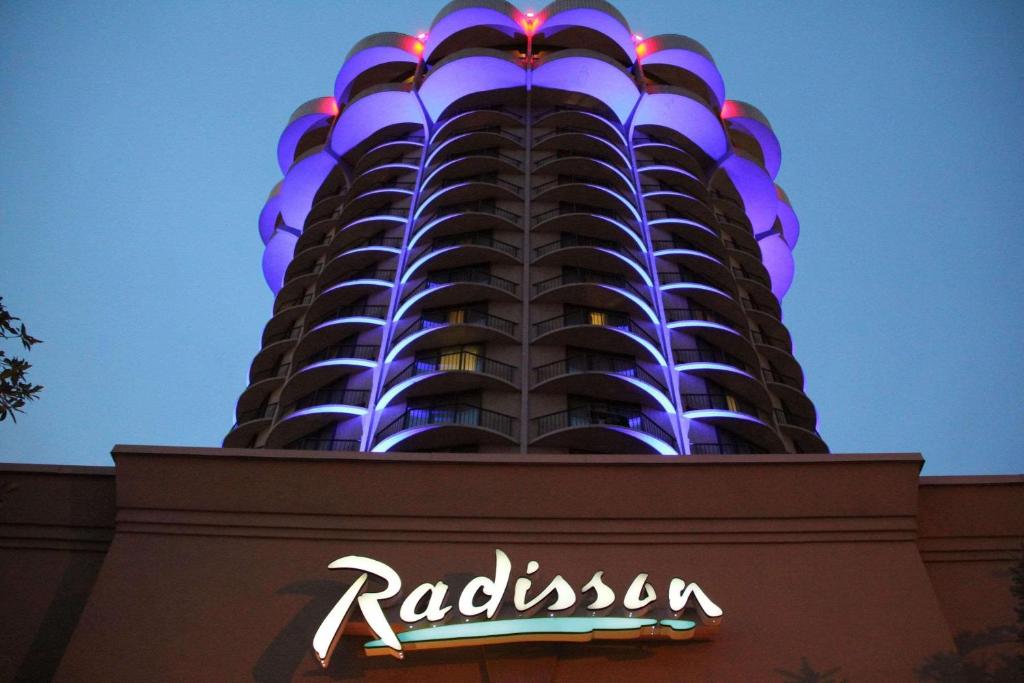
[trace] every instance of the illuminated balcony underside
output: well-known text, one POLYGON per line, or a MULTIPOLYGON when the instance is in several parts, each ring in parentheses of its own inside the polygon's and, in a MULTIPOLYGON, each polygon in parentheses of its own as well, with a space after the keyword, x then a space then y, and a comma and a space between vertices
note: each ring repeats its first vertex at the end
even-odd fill
POLYGON ((579 345, 591 350, 613 353, 631 352, 661 365, 666 364, 655 341, 625 329, 595 324, 571 324, 534 336, 533 344, 568 345, 579 345))
POLYGON ((712 425, 724 427, 730 431, 765 449, 765 452, 784 452, 784 446, 781 439, 770 424, 750 414, 722 409, 700 409, 684 411, 683 416, 688 419, 712 425))
POLYGON ((626 401, 638 403, 656 410, 676 412, 662 384, 653 384, 639 377, 633 376, 626 372, 591 370, 593 371, 569 372, 558 375, 534 384, 531 391, 547 393, 583 395, 588 397, 613 401, 626 401))
POLYGON ((377 402, 376 409, 380 410, 400 400, 416 397, 434 395, 444 393, 478 390, 518 391, 518 385, 506 379, 484 371, 453 369, 455 370, 438 369, 402 379, 388 388, 377 402))
POLYGON ((553 448, 588 451, 599 453, 647 453, 665 455, 676 455, 678 451, 671 441, 655 437, 642 431, 625 426, 613 424, 594 424, 591 425, 568 426, 534 437, 530 443, 531 449, 542 450, 546 448, 553 448))

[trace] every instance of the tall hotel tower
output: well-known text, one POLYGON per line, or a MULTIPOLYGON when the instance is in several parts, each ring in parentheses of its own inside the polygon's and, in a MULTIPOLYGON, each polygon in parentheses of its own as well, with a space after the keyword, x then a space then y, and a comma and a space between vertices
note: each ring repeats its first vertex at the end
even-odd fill
POLYGON ((713 454, 826 452, 779 303, 791 283, 799 225, 787 197, 773 181, 780 168, 780 145, 765 117, 753 106, 725 98, 723 79, 706 49, 681 35, 636 36, 616 8, 599 0, 561 0, 535 12, 524 12, 501 0, 455 0, 441 11, 427 34, 374 34, 355 45, 339 70, 333 96, 312 100, 295 111, 276 150, 283 177, 260 214, 264 275, 277 297, 225 446, 362 451, 440 451, 713 454))

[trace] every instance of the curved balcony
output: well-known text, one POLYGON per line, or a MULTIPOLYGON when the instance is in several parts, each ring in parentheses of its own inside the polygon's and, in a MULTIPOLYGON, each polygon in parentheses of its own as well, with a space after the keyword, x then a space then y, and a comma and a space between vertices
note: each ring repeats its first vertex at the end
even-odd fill
POLYGON ((314 296, 312 292, 305 293, 306 284, 298 283, 292 288, 282 288, 283 296, 280 292, 274 303, 274 313, 275 317, 280 314, 289 311, 289 309, 297 308, 305 306, 312 302, 314 296))
POLYGON ((436 270, 456 268, 466 263, 515 264, 519 262, 519 248, 513 244, 494 238, 489 231, 475 231, 466 233, 437 237, 417 251, 413 261, 405 270, 402 278, 403 282, 415 277, 418 271, 427 268, 436 270))
POLYGON ((460 271, 435 273, 428 275, 416 285, 403 292, 399 309, 394 316, 396 320, 403 318, 415 306, 420 307, 428 302, 431 307, 451 306, 477 300, 497 300, 509 301, 518 300, 518 283, 492 274, 485 270, 458 270, 460 271))
POLYGON ((626 138, 617 124, 591 111, 564 105, 556 105, 548 112, 535 117, 533 124, 534 129, 543 128, 553 129, 533 139, 534 144, 541 142, 543 137, 549 137, 562 132, 579 132, 598 136, 625 151, 628 147, 626 138))
POLYGON ((533 249, 533 265, 583 267, 589 266, 594 268, 618 273, 624 276, 636 275, 649 282, 642 254, 622 244, 619 240, 603 239, 576 233, 562 233, 559 237, 533 249))
POLYGON ((370 268, 348 274, 339 280, 328 284, 317 294, 308 311, 308 320, 318 320, 329 311, 337 308, 354 304, 361 298, 370 297, 385 290, 393 288, 396 271, 391 269, 370 268))
POLYGON ((796 415, 786 410, 776 408, 774 414, 782 432, 791 438, 798 453, 819 453, 824 454, 829 452, 828 447, 817 431, 814 418, 796 415))
POLYGON ((672 257, 676 254, 684 255, 687 253, 698 252, 712 257, 724 267, 728 257, 722 244, 715 233, 698 228, 688 229, 684 228, 673 232, 670 238, 666 239, 658 237, 652 239, 652 246, 656 256, 676 261, 681 260, 672 257))
POLYGON ((380 344, 388 308, 384 305, 355 304, 342 306, 322 312, 315 322, 308 323, 308 332, 299 339, 293 355, 296 365, 304 358, 325 349, 344 343, 355 335, 359 335, 360 342, 364 344, 380 344))
MULTIPOLYGON (((473 107, 449 113, 439 124, 432 134, 431 144, 436 145, 456 135, 474 132, 483 129, 498 128, 511 132, 511 128, 525 126, 522 118, 508 109, 500 105, 490 106, 473 107)), ((518 134, 511 134, 521 138, 518 134)))
POLYGON ((783 447, 781 439, 776 432, 769 413, 752 403, 731 395, 722 393, 682 393, 681 398, 684 410, 684 417, 716 426, 720 425, 754 443, 767 448, 771 452, 780 452, 783 447))
MULTIPOLYGON (((729 265, 720 258, 701 249, 686 248, 674 245, 668 248, 656 249, 656 264, 659 269, 659 275, 664 272, 670 279, 662 280, 662 284, 681 282, 676 276, 680 273, 688 273, 682 277, 684 281, 700 282, 724 291, 735 297, 736 288, 729 265), (691 275, 693 280, 687 280, 691 275)), ((675 243, 686 243, 676 238, 675 243)), ((659 246, 664 247, 664 242, 659 240, 659 246)))
POLYGON ((430 188, 424 186, 424 195, 415 213, 416 217, 425 211, 429 210, 431 205, 440 202, 451 202, 467 203, 485 200, 497 201, 504 200, 521 201, 523 197, 523 187, 502 177, 494 172, 457 177, 436 177, 430 188), (427 195, 428 189, 434 190, 427 195))
POLYGON ((693 291, 697 290, 711 293, 735 303, 736 297, 732 283, 727 280, 728 272, 723 268, 718 268, 721 264, 717 262, 711 257, 702 255, 689 260, 688 265, 699 263, 698 258, 703 257, 702 272, 698 272, 686 266, 681 266, 676 270, 659 271, 658 276, 662 291, 670 291, 679 295, 690 296, 693 291))
POLYGON ((754 371, 760 363, 757 353, 746 335, 746 326, 733 321, 713 311, 700 307, 665 307, 665 313, 668 326, 676 335, 688 335, 685 345, 692 345, 697 340, 702 340, 730 355, 742 360, 749 373, 756 378, 758 374, 754 371))
POLYGON ((377 187, 392 187, 400 189, 415 189, 415 175, 418 170, 420 159, 420 154, 410 154, 385 160, 378 164, 369 168, 353 179, 348 189, 347 194, 354 197, 359 196, 377 187))
POLYGON ((687 219, 706 225, 714 225, 716 220, 716 214, 710 207, 695 196, 685 194, 677 190, 659 190, 643 193, 645 204, 645 212, 649 220, 654 220, 666 218, 678 218, 687 219))
POLYGON ((460 133, 440 143, 428 154, 424 165, 426 169, 432 170, 439 164, 446 163, 462 157, 481 155, 487 156, 491 150, 498 150, 499 154, 504 154, 521 167, 522 162, 506 150, 510 149, 519 152, 523 147, 523 138, 517 134, 499 127, 485 127, 475 131, 460 133))
POLYGON ((409 163, 418 166, 421 158, 424 145, 425 137, 421 130, 409 132, 405 135, 393 137, 367 150, 353 166, 351 177, 356 179, 366 171, 383 163, 397 163, 399 159, 409 158, 409 163))
MULTIPOLYGON (((617 165, 593 156, 584 155, 578 152, 557 152, 536 160, 532 165, 534 176, 549 175, 566 176, 587 174, 592 183, 614 190, 631 201, 635 196, 634 184, 629 174, 617 165)), ((534 194, 541 188, 535 187, 534 194)))
POLYGON ((656 420, 643 412, 628 415, 594 406, 581 406, 531 419, 531 446, 542 446, 581 449, 602 453, 635 452, 639 445, 646 452, 667 455, 677 454, 676 441, 672 434, 658 424, 656 420))
POLYGON ((370 394, 369 390, 325 387, 311 392, 301 397, 283 409, 280 417, 272 428, 267 440, 267 447, 279 448, 310 432, 342 419, 352 419, 366 414, 370 394))
POLYGON ((640 221, 640 215, 631 198, 631 193, 625 195, 599 178, 575 174, 560 174, 554 178, 535 186, 533 190, 533 200, 539 202, 566 201, 598 206, 615 211, 622 211, 634 221, 640 221))
POLYGON ((337 230, 328 245, 328 253, 333 254, 343 250, 349 245, 370 237, 378 233, 392 229, 404 227, 408 219, 410 209, 403 207, 383 206, 367 211, 363 214, 357 216, 337 230))
POLYGON ((597 158, 624 171, 630 170, 630 159, 617 145, 601 136, 581 129, 567 129, 560 131, 556 130, 549 135, 544 134, 540 140, 535 139, 533 149, 537 157, 534 165, 542 165, 560 156, 579 156, 597 158), (544 152, 550 152, 545 156, 544 152))
POLYGON ((671 414, 675 409, 669 397, 665 379, 657 377, 634 360, 600 354, 588 353, 569 357, 533 368, 534 390, 559 391, 569 394, 577 394, 609 400, 626 400, 642 403, 649 403, 671 414))
POLYGON ((771 399, 754 366, 741 357, 718 349, 696 348, 675 348, 673 352, 677 370, 694 376, 711 380, 716 384, 734 393, 758 403, 767 405, 771 399))
POLYGON ((538 232, 558 233, 571 232, 584 233, 597 239, 616 240, 627 238, 642 252, 646 248, 637 228, 631 223, 622 220, 611 211, 600 207, 576 204, 568 205, 564 203, 558 207, 543 212, 532 217, 533 231, 538 232))
POLYGON ((382 232, 345 245, 343 250, 335 254, 322 269, 321 280, 335 282, 349 273, 356 273, 374 270, 391 260, 400 253, 403 241, 401 237, 390 236, 382 232))
MULTIPOLYGON (((248 387, 244 390, 239 398, 236 408, 236 412, 239 417, 239 424, 253 421, 255 415, 263 410, 271 401, 272 394, 284 383, 290 368, 289 362, 270 366, 262 370, 252 373, 252 378, 248 387)), ((269 417, 273 417, 273 411, 270 411, 269 417)), ((275 406, 278 401, 274 401, 275 406)))
POLYGON ((439 346, 460 344, 483 343, 491 341, 518 342, 516 322, 468 307, 446 311, 427 311, 400 331, 396 333, 385 362, 390 363, 403 351, 413 351, 426 345, 439 346))
POLYGON ((263 405, 255 409, 240 411, 237 415, 237 420, 224 440, 223 446, 227 448, 250 447, 253 441, 261 431, 270 425, 277 411, 278 405, 277 402, 263 405))
POLYGON ((646 165, 640 172, 641 178, 640 184, 641 192, 645 194, 668 193, 678 193, 691 198, 706 207, 710 207, 710 201, 708 192, 702 181, 696 176, 681 168, 665 165, 646 165))
POLYGON ((690 453, 693 455, 735 455, 756 454, 765 453, 764 449, 748 443, 712 442, 690 442, 690 453))
MULTIPOLYGON (((443 147, 449 147, 448 152, 457 151, 460 144, 449 144, 455 143, 464 136, 483 134, 497 136, 503 140, 521 148, 524 142, 523 136, 502 123, 484 123, 453 129, 449 127, 454 119, 449 119, 435 132, 430 142, 430 155, 433 156, 433 152, 443 147)), ((518 119, 507 114, 501 115, 512 118, 513 125, 522 125, 518 119)), ((493 140, 490 144, 494 144, 493 140)))
POLYGON ((651 228, 660 230, 673 236, 677 234, 687 239, 697 239, 706 242, 713 240, 715 245, 720 249, 720 233, 714 222, 709 223, 673 209, 655 208, 648 207, 645 212, 648 224, 651 228))
POLYGON ((478 201, 452 204, 439 207, 435 213, 417 221, 418 229, 409 242, 410 248, 416 245, 423 237, 430 235, 435 237, 474 230, 506 230, 510 228, 518 230, 521 226, 521 215, 507 209, 497 206, 493 200, 480 200, 478 201))
POLYGON ((634 132, 633 141, 634 149, 638 159, 638 164, 645 166, 652 163, 658 165, 676 167, 684 170, 694 176, 700 178, 705 177, 704 160, 704 152, 697 146, 684 139, 678 139, 670 140, 664 137, 650 133, 634 132))
POLYGON ((423 185, 424 189, 430 187, 437 179, 452 176, 466 176, 475 174, 496 173, 507 173, 514 174, 522 171, 523 165, 522 161, 497 147, 492 146, 483 148, 445 155, 441 157, 434 157, 432 165, 427 166, 427 172, 423 185))
POLYGON ((306 437, 301 437, 284 446, 285 449, 314 451, 336 451, 355 452, 359 451, 360 443, 358 439, 350 439, 308 436, 306 437))
MULTIPOLYGON (((416 183, 408 182, 408 188, 388 187, 376 187, 355 196, 350 196, 336 214, 336 218, 344 225, 357 219, 372 215, 387 215, 386 210, 396 208, 395 205, 413 197, 413 189, 416 183)), ((403 210, 408 214, 408 207, 403 210)))
POLYGON ((343 339, 342 343, 337 343, 300 358, 292 364, 297 368, 285 385, 279 398, 281 404, 287 404, 297 396, 306 395, 320 387, 335 383, 343 377, 361 372, 376 366, 380 349, 379 345, 357 344, 343 339))
POLYGON ((664 304, 667 308, 700 309, 709 310, 719 314, 731 322, 734 328, 747 329, 747 316, 732 293, 722 288, 722 283, 706 278, 682 267, 674 271, 660 271, 658 275, 664 304))
POLYGON ((372 452, 387 452, 399 446, 415 449, 430 448, 443 451, 446 445, 468 441, 490 444, 515 444, 518 436, 518 421, 515 417, 469 404, 453 403, 420 408, 408 408, 378 430, 372 452))
POLYGON ((518 388, 516 366, 479 354, 468 351, 439 352, 417 357, 387 380, 382 387, 382 395, 375 408, 381 410, 399 397, 412 397, 432 394, 490 388, 513 390, 518 388))
POLYGON ((657 324, 659 318, 651 305, 650 291, 639 288, 629 279, 619 274, 592 270, 587 268, 577 268, 534 283, 532 287, 534 301, 555 301, 581 305, 605 307, 611 302, 633 309, 636 313, 646 316, 651 323, 657 324))
POLYGON ((639 351, 660 365, 666 365, 658 340, 649 332, 637 323, 626 313, 581 310, 573 311, 538 322, 533 325, 533 343, 560 344, 574 344, 584 346, 589 349, 611 353, 623 353, 623 340, 631 345, 632 349, 639 351))

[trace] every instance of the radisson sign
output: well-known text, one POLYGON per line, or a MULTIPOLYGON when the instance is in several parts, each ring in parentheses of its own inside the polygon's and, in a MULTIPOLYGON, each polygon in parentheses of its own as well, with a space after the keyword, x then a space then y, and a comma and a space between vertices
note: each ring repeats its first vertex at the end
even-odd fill
POLYGON ((405 651, 460 647, 513 642, 584 642, 596 639, 661 639, 686 640, 694 636, 699 623, 681 618, 692 597, 702 627, 712 632, 720 625, 724 611, 695 583, 672 577, 667 588, 667 609, 660 610, 665 618, 644 616, 657 610, 658 594, 645 573, 637 573, 617 605, 616 592, 603 581, 603 571, 598 571, 577 591, 559 574, 537 593, 530 578, 540 569, 537 561, 528 561, 525 575, 515 579, 512 590, 513 617, 496 619, 509 585, 512 566, 508 554, 496 548, 494 577, 476 576, 465 585, 455 604, 449 604, 448 585, 441 581, 420 584, 407 593, 398 610, 400 625, 393 625, 383 610, 394 601, 402 591, 402 579, 394 569, 378 560, 352 555, 342 557, 328 564, 329 569, 348 569, 361 572, 327 615, 314 636, 313 649, 318 662, 326 669, 356 605, 376 639, 364 644, 365 654, 403 657, 405 651), (594 597, 585 606, 586 616, 574 616, 580 597, 588 592, 594 597), (382 590, 365 590, 371 576, 385 582, 382 590))

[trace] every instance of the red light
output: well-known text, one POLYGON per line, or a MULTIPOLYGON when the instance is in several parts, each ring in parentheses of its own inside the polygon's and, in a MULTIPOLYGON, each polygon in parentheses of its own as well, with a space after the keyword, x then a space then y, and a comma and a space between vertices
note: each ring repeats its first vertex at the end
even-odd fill
POLYGON ((528 11, 525 16, 529 19, 533 19, 535 15, 536 14, 532 11, 528 11))

